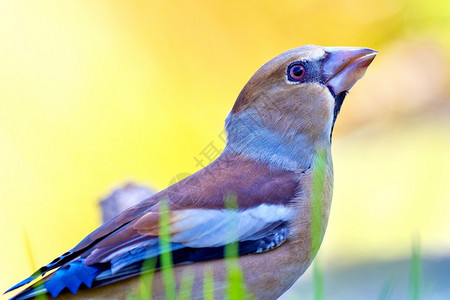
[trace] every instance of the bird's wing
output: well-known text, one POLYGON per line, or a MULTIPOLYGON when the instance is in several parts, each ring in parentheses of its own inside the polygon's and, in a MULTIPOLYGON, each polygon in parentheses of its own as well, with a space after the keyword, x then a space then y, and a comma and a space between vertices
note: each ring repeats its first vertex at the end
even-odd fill
POLYGON ((156 258, 164 251, 159 245, 160 215, 165 214, 168 220, 174 264, 186 263, 223 257, 223 248, 227 243, 239 242, 239 254, 254 253, 268 250, 282 243, 287 237, 287 223, 293 215, 293 210, 289 203, 299 191, 299 173, 271 168, 248 159, 223 155, 209 166, 122 213, 90 234, 74 248, 38 271, 30 277, 12 288, 16 288, 31 281, 39 275, 53 269, 58 268, 56 272, 43 279, 45 287, 54 297, 67 287, 75 293, 82 283, 88 286, 105 284, 141 273, 143 261, 150 258, 156 258), (227 207, 226 200, 231 198, 231 205, 234 209, 227 207), (162 202, 166 202, 168 210, 163 209, 162 202))

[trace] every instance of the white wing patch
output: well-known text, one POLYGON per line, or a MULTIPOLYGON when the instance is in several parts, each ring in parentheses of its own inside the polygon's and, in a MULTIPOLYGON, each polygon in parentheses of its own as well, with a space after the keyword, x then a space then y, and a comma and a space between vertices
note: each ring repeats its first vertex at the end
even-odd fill
POLYGON ((189 209, 177 211, 176 216, 177 221, 171 224, 171 231, 175 233, 172 238, 172 242, 180 243, 188 247, 200 248, 203 247, 215 247, 224 245, 234 241, 255 240, 264 237, 264 233, 274 228, 274 226, 292 219, 294 213, 292 208, 280 205, 271 205, 263 204, 256 207, 244 210, 239 210, 223 209, 219 210, 213 209, 189 209))

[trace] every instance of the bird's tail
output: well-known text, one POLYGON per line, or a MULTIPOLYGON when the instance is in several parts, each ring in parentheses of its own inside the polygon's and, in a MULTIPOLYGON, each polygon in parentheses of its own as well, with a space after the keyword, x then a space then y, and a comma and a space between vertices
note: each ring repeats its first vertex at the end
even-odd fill
MULTIPOLYGON (((75 295, 82 284, 90 288, 95 278, 103 269, 99 266, 89 266, 84 263, 84 259, 80 258, 61 267, 53 273, 41 279, 10 299, 13 300, 18 300, 29 299, 39 295, 49 293, 54 299, 66 288, 75 295)), ((38 277, 36 273, 13 287, 6 292, 8 292, 13 290, 30 282, 38 277)))

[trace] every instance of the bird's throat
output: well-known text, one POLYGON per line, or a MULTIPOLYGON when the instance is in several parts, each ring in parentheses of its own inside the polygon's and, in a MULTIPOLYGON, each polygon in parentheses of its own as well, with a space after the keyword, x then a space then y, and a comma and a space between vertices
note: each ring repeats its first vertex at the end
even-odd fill
POLYGON ((288 132, 281 136, 279 132, 275 132, 262 124, 261 119, 256 114, 248 110, 237 114, 230 113, 226 120, 227 141, 227 145, 224 152, 234 153, 255 159, 260 162, 268 164, 275 167, 293 171, 304 170, 310 167, 313 159, 314 148, 314 144, 309 141, 307 135, 298 133, 292 134, 288 132))

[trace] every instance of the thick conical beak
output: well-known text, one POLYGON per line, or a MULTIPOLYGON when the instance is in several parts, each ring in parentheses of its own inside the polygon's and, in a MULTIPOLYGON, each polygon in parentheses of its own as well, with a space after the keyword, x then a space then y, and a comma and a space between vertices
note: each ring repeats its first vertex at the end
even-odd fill
POLYGON ((323 73, 325 76, 325 84, 337 95, 343 92, 348 92, 358 80, 362 78, 366 70, 378 52, 374 50, 366 48, 340 47, 324 47, 325 52, 328 54, 323 66, 323 73))

